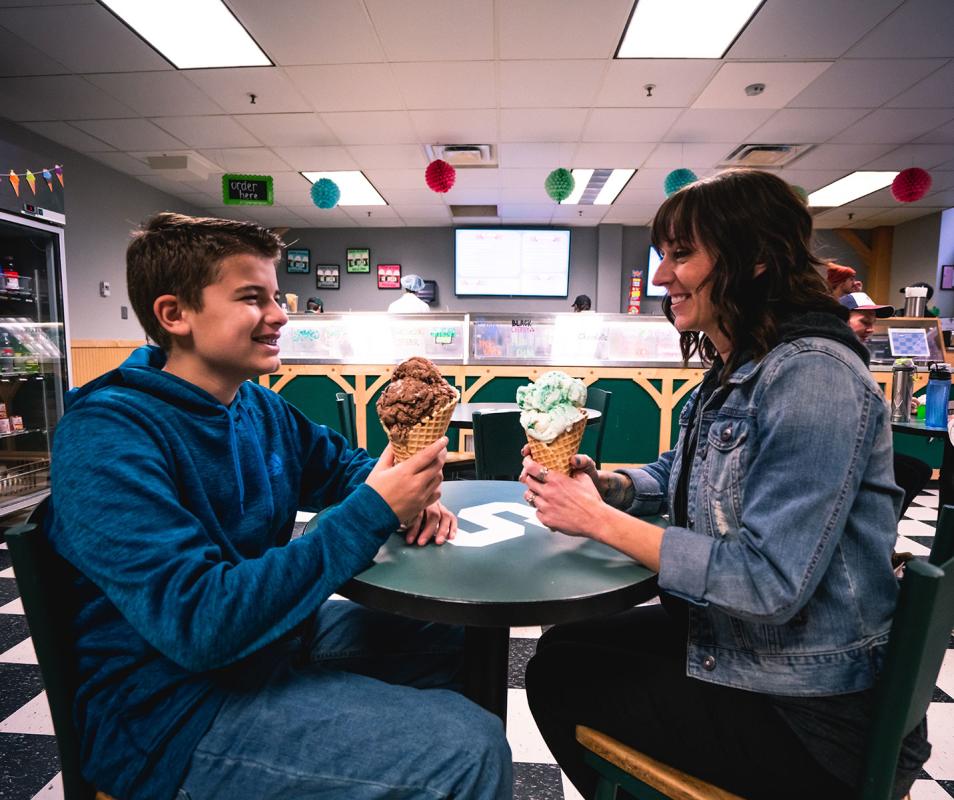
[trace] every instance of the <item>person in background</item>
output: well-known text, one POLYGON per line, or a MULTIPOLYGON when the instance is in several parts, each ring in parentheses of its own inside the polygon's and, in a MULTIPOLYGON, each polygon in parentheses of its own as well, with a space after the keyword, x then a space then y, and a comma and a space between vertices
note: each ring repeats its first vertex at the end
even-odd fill
MULTIPOLYGON (((810 248, 812 219, 802 200, 777 175, 755 170, 731 170, 693 183, 665 200, 652 222, 652 242, 663 257, 653 282, 668 291, 662 307, 679 332, 683 360, 696 357, 712 365, 681 411, 677 446, 644 467, 602 472, 588 456, 573 456, 571 476, 545 469, 526 454, 521 481, 540 522, 557 532, 599 540, 657 572, 662 604, 638 607, 606 619, 556 626, 543 633, 525 674, 529 707, 553 755, 584 797, 592 797, 596 778, 573 734, 578 723, 598 729, 650 756, 751 800, 857 797, 876 680, 899 590, 891 562, 902 492, 893 481, 890 412, 868 368, 868 353, 845 323, 849 313, 830 294, 810 248), (637 518, 667 512, 664 527, 637 518)), ((924 719, 904 741, 894 797, 907 792, 929 752, 924 719)))
POLYGON ((323 314, 324 310, 323 301, 318 297, 314 296, 307 299, 306 308, 306 312, 309 313, 323 314))
POLYGON ((590 297, 584 294, 582 294, 577 296, 571 306, 574 312, 579 313, 579 312, 590 311, 592 305, 590 297))
POLYGON ((424 281, 419 275, 409 274, 401 277, 401 284, 403 291, 402 296, 389 305, 388 311, 392 313, 421 313, 430 311, 429 305, 416 295, 426 287, 424 281))
POLYGON ((837 299, 847 294, 855 292, 861 292, 863 288, 861 281, 857 280, 856 272, 853 268, 839 265, 833 262, 829 262, 827 269, 827 280, 833 296, 837 299))
POLYGON ((452 690, 458 686, 463 631, 372 611, 347 601, 326 602, 343 582, 369 566, 382 543, 406 521, 408 544, 440 543, 453 537, 457 520, 438 502, 446 437, 396 466, 389 445, 377 461, 326 426, 315 423, 255 379, 280 368, 279 333, 289 319, 278 303, 276 267, 283 242, 258 224, 163 213, 148 221, 127 249, 127 283, 132 306, 154 346, 140 347, 117 369, 68 394, 68 408, 57 428, 52 459, 52 496, 44 530, 54 549, 78 571, 72 588, 80 610, 73 627, 80 676, 74 715, 81 741, 83 777, 109 796, 142 800, 320 797, 337 798, 452 797, 494 799, 511 796, 511 756, 500 720, 452 690), (308 535, 291 538, 298 508, 325 509, 308 535))
MULTIPOLYGON (((875 319, 892 317, 893 309, 890 305, 877 304, 864 292, 855 292, 840 297, 839 302, 849 310, 849 326, 861 343, 866 343, 873 332, 875 319)), ((932 469, 927 463, 914 457, 894 452, 893 459, 895 481, 905 493, 899 514, 899 519, 931 479, 932 469)), ((912 398, 912 412, 916 412, 917 400, 912 398)))

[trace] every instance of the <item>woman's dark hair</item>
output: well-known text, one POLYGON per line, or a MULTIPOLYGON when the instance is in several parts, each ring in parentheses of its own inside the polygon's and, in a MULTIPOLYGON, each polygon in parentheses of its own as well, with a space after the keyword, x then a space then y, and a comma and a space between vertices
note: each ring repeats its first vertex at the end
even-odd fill
MULTIPOLYGON (((732 350, 721 376, 724 382, 746 357, 761 359, 779 342, 779 325, 796 314, 809 311, 828 311, 845 319, 845 310, 831 295, 820 270, 825 264, 811 252, 812 219, 804 203, 785 181, 767 172, 752 170, 731 170, 691 184, 669 197, 658 210, 651 225, 652 244, 657 248, 664 244, 702 247, 714 258, 714 266, 707 280, 719 330, 731 341, 732 350), (756 276, 757 265, 765 268, 756 276)), ((718 352, 710 339, 695 331, 680 333, 680 348, 685 363, 697 352, 704 364, 711 364, 718 352)), ((664 314, 674 322, 669 295, 663 301, 664 314)))

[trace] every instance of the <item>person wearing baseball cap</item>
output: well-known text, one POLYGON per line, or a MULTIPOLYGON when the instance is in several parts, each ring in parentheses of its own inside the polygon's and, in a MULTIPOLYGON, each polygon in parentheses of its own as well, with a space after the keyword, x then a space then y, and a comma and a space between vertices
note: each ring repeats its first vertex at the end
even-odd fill
POLYGON ((831 291, 835 298, 838 299, 847 294, 855 292, 859 292, 862 288, 862 284, 857 278, 857 273, 853 268, 840 265, 830 262, 827 269, 827 281, 831 291))
POLYGON ((862 343, 866 342, 873 332, 875 319, 891 317, 895 309, 889 305, 877 304, 865 292, 853 292, 839 298, 839 302, 850 311, 848 324, 862 343))

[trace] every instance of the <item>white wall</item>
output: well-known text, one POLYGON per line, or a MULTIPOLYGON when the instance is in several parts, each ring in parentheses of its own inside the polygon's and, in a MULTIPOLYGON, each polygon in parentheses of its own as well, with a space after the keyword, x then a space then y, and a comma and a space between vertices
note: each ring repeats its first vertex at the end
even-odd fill
MULTIPOLYGON (((941 213, 941 219, 937 260, 937 275, 934 285, 937 290, 941 283, 941 267, 945 265, 954 265, 954 207, 941 213)), ((936 291, 935 302, 939 309, 942 317, 949 317, 954 316, 954 290, 936 291)))
POLYGON ((941 227, 941 214, 933 214, 896 226, 894 230, 890 291, 889 298, 874 298, 879 302, 892 304, 897 307, 904 306, 904 300, 900 289, 915 282, 922 281, 930 283, 935 289, 935 293, 929 305, 937 305, 943 316, 951 316, 950 311, 946 312, 943 304, 952 305, 954 300, 946 297, 952 292, 940 292, 937 278, 938 266, 938 245, 941 227))

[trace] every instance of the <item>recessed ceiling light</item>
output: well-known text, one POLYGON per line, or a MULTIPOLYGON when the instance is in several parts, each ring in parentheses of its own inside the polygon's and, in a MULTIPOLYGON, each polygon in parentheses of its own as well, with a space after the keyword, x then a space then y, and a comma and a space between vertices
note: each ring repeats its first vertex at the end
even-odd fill
POLYGON ((623 36, 616 58, 722 58, 765 0, 638 0, 623 36))
POLYGON ((857 171, 812 193, 808 197, 808 205, 812 207, 837 207, 879 190, 891 184, 898 173, 897 171, 857 171))
POLYGON ((339 188, 341 193, 338 205, 343 206, 387 206, 386 202, 361 171, 334 171, 332 172, 304 172, 300 173, 310 182, 314 183, 322 178, 328 178, 335 182, 339 188))
POLYGON ((140 0, 99 0, 102 4, 118 17, 176 67, 180 69, 236 67, 247 66, 273 66, 270 60, 221 0, 165 0, 161 2, 144 2, 140 0))
POLYGON ((636 169, 607 169, 573 169, 572 173, 575 182, 574 191, 560 204, 567 205, 611 205, 634 173, 636 169))

